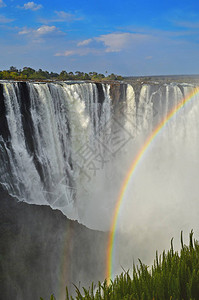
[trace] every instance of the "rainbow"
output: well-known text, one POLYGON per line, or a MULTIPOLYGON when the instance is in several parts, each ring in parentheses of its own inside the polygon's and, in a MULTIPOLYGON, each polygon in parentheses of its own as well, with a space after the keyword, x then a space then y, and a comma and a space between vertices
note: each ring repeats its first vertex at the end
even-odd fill
POLYGON ((199 87, 195 87, 193 91, 181 100, 166 116, 157 126, 146 140, 144 144, 139 151, 136 156, 128 171, 126 176, 122 184, 117 201, 115 206, 111 224, 110 233, 109 233, 107 250, 106 259, 106 273, 105 275, 107 279, 107 282, 110 283, 113 273, 112 275, 113 263, 113 253, 115 240, 116 226, 117 228, 118 219, 120 208, 124 198, 127 187, 140 161, 149 146, 158 134, 164 127, 167 123, 182 107, 192 99, 195 95, 199 93, 199 87))

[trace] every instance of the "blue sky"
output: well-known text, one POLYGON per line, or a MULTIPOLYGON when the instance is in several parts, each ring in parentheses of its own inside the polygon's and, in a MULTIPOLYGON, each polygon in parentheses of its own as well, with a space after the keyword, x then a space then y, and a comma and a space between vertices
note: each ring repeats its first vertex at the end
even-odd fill
POLYGON ((0 70, 7 69, 12 65, 18 68, 29 66, 36 69, 40 68, 51 71, 82 71, 87 72, 92 71, 114 73, 124 75, 153 75, 176 74, 199 74, 199 1, 195 0, 169 0, 165 1, 143 0, 136 1, 125 0, 121 1, 115 0, 78 0, 74 1, 68 0, 44 1, 0 0, 0 70))

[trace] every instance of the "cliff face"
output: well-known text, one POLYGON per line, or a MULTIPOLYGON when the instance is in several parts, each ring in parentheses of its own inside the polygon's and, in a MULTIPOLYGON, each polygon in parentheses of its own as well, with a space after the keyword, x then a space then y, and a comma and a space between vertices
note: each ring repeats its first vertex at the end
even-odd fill
MULTIPOLYGON (((151 132, 177 103, 194 89, 194 84, 130 81, 127 83, 80 83, 76 84, 56 83, 10 82, 0 83, 0 187, 6 187, 10 195, 16 195, 21 202, 17 202, 4 192, 0 193, 0 294, 3 300, 34 300, 41 296, 47 299, 53 291, 57 296, 57 300, 65 299, 60 295, 66 284, 72 289, 72 283, 82 286, 104 278, 107 234, 89 229, 65 217, 60 210, 68 216, 75 215, 76 209, 84 224, 98 223, 95 228, 108 228, 111 213, 118 195, 116 188, 120 186, 127 164, 132 161, 131 152, 132 146, 139 146, 144 136, 151 132), (96 174, 100 180, 96 182, 95 178, 96 174)), ((193 110, 183 110, 181 120, 173 119, 172 132, 177 132, 184 140, 178 144, 189 153, 193 153, 196 162, 199 154, 192 151, 198 148, 198 107, 193 110)), ((163 162, 165 153, 163 149, 158 159, 163 162)), ((169 156, 173 158, 176 149, 172 147, 169 156)), ((170 136, 171 132, 167 130, 165 136, 170 136)), ((126 245, 123 241, 124 249, 126 245)))
POLYGON ((57 299, 64 299, 63 295, 66 284, 72 293, 74 283, 78 286, 89 285, 90 282, 104 279, 106 239, 106 233, 90 230, 76 222, 68 219, 58 210, 53 210, 48 206, 44 206, 30 205, 23 202, 17 202, 2 192, 0 196, 0 286, 1 299, 8 300, 12 299, 19 300, 35 300, 43 297, 48 300, 51 293, 55 293, 57 299))

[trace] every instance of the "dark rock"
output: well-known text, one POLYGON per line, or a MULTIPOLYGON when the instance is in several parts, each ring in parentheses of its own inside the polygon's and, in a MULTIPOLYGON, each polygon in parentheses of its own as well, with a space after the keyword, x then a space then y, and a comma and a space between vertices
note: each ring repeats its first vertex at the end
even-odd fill
POLYGON ((63 299, 66 284, 70 291, 74 292, 73 283, 80 287, 89 285, 92 281, 97 282, 104 279, 106 242, 107 238, 107 234, 102 232, 91 230, 75 221, 68 220, 59 210, 53 210, 48 206, 44 206, 30 205, 23 202, 18 202, 6 194, 6 192, 2 192, 0 196, 0 291, 1 299, 6 300, 14 299, 17 300, 34 300, 42 298, 49 299, 50 294, 54 293, 57 300, 63 299))
POLYGON ((103 104, 103 103, 105 99, 103 88, 101 83, 96 83, 98 82, 95 83, 98 91, 98 103, 103 104))

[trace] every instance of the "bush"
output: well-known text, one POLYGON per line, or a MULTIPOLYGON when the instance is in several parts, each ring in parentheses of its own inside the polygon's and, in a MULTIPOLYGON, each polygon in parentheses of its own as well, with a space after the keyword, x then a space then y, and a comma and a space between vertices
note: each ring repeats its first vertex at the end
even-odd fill
POLYGON ((92 72, 86 73, 78 71, 76 71, 74 75, 73 72, 71 72, 67 73, 65 70, 61 71, 60 74, 52 72, 44 71, 41 68, 37 71, 30 67, 24 67, 23 70, 18 70, 15 66, 11 66, 9 70, 0 71, 0 79, 13 80, 29 80, 27 79, 34 80, 63 80, 61 81, 70 80, 91 80, 95 81, 108 80, 123 80, 122 76, 114 75, 113 73, 105 78, 104 74, 99 74, 96 72, 92 72))
MULTIPOLYGON (((181 245, 182 247, 180 253, 174 251, 173 246, 173 238, 171 241, 171 248, 166 254, 165 250, 159 257, 157 251, 155 260, 151 270, 140 261, 137 267, 134 264, 132 279, 127 271, 118 276, 108 285, 106 280, 101 285, 100 281, 94 294, 94 285, 92 284, 91 288, 87 289, 83 288, 83 295, 76 286, 76 298, 69 297, 67 287, 66 290, 66 300, 72 299, 99 300, 167 300, 171 299, 180 300, 180 299, 187 300, 195 300, 199 299, 199 245, 197 241, 193 240, 193 231, 191 231, 190 236, 189 246, 183 245, 183 238, 181 232, 181 245)), ((57 299, 52 295, 51 300, 57 299)))

